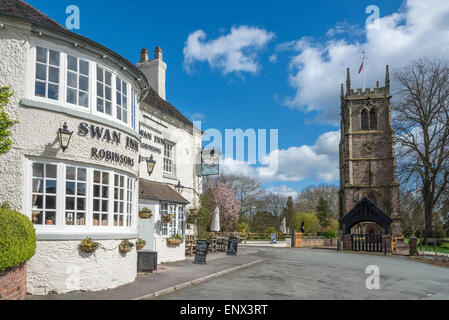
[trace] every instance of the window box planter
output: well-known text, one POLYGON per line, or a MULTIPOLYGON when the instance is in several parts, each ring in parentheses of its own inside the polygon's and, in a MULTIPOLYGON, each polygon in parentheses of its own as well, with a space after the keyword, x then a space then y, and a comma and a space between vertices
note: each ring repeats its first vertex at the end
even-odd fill
POLYGON ((178 235, 179 236, 174 235, 176 236, 169 238, 167 238, 167 244, 170 245, 176 246, 180 245, 184 242, 184 238, 178 235))
POLYGON ((139 217, 142 219, 150 219, 153 215, 151 210, 147 208, 143 208, 139 213, 139 217))
POLYGON ((135 245, 127 240, 123 240, 119 246, 119 251, 121 254, 125 254, 130 252, 134 246, 135 245))

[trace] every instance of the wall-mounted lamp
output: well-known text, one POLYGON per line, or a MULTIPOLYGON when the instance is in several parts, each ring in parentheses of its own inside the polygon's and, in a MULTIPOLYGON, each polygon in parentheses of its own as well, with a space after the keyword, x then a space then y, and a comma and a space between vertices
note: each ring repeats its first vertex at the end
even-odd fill
POLYGON ((146 161, 147 163, 147 170, 149 175, 151 175, 153 173, 156 162, 153 158, 153 156, 152 154, 150 158, 147 158, 139 156, 139 162, 146 161))
POLYGON ((184 189, 184 187, 182 186, 180 181, 178 181, 178 183, 175 187, 175 191, 176 189, 177 193, 181 195, 184 189))
POLYGON ((59 128, 58 133, 58 137, 60 145, 60 148, 65 152, 69 145, 73 132, 68 130, 68 128, 67 123, 64 123, 63 128, 59 128))

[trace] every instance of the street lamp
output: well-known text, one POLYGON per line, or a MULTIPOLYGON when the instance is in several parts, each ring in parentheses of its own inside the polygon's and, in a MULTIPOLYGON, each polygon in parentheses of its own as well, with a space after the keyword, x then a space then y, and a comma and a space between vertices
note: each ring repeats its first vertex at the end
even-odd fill
POLYGON ((140 155, 139 162, 146 161, 147 163, 147 170, 149 175, 151 175, 153 173, 156 162, 153 158, 153 156, 152 154, 150 158, 141 157, 140 155))
POLYGON ((73 132, 69 131, 68 128, 67 123, 64 123, 63 128, 59 128, 58 132, 58 136, 60 147, 63 151, 64 152, 65 152, 69 145, 73 132))
POLYGON ((184 187, 182 186, 180 181, 178 181, 178 183, 175 187, 175 191, 176 189, 177 193, 181 195, 183 191, 184 187))

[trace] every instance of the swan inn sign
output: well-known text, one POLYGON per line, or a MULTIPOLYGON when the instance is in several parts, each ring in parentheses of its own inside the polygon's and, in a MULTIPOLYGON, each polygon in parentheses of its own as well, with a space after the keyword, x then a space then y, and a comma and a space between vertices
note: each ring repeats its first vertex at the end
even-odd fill
MULTIPOLYGON (((86 136, 90 135, 92 139, 96 139, 103 142, 110 143, 121 144, 122 140, 121 133, 114 130, 107 129, 99 126, 94 125, 90 125, 87 123, 83 122, 79 124, 79 128, 78 134, 81 136, 86 136)), ((115 152, 108 151, 104 149, 100 149, 93 147, 91 151, 91 157, 95 159, 103 160, 133 167, 134 165, 134 159, 124 155, 119 154, 115 152)), ((125 147, 136 152, 140 151, 139 150, 139 143, 135 140, 127 136, 125 140, 125 147)))

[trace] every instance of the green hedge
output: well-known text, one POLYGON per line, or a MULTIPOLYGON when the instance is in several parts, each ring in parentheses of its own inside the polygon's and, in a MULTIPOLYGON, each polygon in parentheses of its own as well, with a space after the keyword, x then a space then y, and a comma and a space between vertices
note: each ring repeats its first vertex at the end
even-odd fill
POLYGON ((8 209, 0 208, 0 273, 9 268, 15 267, 27 261, 35 254, 36 246, 36 236, 34 226, 29 218, 17 212, 8 209))

